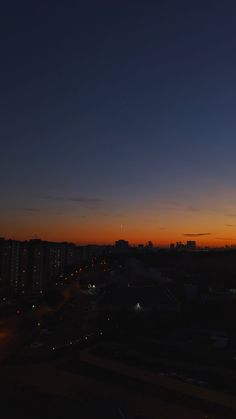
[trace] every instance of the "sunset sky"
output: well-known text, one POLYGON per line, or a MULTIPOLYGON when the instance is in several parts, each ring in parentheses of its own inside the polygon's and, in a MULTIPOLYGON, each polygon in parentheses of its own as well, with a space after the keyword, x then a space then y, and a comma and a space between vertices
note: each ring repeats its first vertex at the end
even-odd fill
POLYGON ((26 240, 35 236, 49 240, 83 243, 111 243, 121 237, 135 244, 151 240, 156 244, 165 245, 177 241, 196 240, 200 245, 236 244, 236 2, 226 0, 222 10, 222 1, 141 1, 137 0, 91 1, 13 1, 1 5, 1 56, 0 101, 1 113, 0 136, 0 197, 0 236, 26 240))

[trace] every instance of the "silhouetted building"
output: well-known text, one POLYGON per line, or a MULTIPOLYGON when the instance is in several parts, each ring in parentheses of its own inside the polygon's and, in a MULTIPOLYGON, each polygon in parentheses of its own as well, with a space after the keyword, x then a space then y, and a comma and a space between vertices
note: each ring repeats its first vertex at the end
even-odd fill
POLYGON ((103 246, 96 245, 90 244, 92 245, 82 246, 81 249, 81 254, 82 260, 86 261, 90 260, 95 257, 99 257, 102 256, 105 250, 105 247, 103 246))
POLYGON ((67 244, 66 245, 66 256, 65 265, 69 267, 71 267, 75 265, 76 263, 76 246, 73 244, 69 244, 71 243, 67 244))
POLYGON ((144 250, 145 249, 143 244, 138 244, 138 246, 137 247, 139 252, 143 252, 144 250))
POLYGON ((18 294, 19 278, 20 256, 20 242, 16 241, 12 241, 11 244, 11 252, 10 271, 10 282, 11 290, 13 290, 14 294, 18 294))
POLYGON ((195 250, 196 248, 196 241, 187 241, 186 248, 189 250, 195 250))
POLYGON ((179 250, 180 249, 184 249, 185 245, 180 241, 178 242, 176 242, 176 247, 175 248, 179 250))
POLYGON ((21 243, 20 248, 20 262, 19 273, 18 290, 18 294, 22 294, 23 295, 28 293, 29 289, 28 290, 29 285, 30 269, 30 262, 29 247, 29 243, 26 241, 21 243))
POLYGON ((1 295, 5 296, 10 294, 15 295, 26 292, 28 282, 29 274, 29 255, 28 242, 23 242, 12 240, 7 240, 1 239, 0 244, 0 291, 1 295))
POLYGON ((1 296, 9 295, 10 291, 10 273, 11 253, 11 240, 7 240, 1 239, 0 248, 0 282, 1 296))
POLYGON ((48 269, 47 273, 49 277, 50 280, 56 278, 58 274, 63 273, 65 269, 66 261, 66 244, 64 243, 49 243, 48 245, 47 243, 48 263, 48 269))
POLYGON ((30 250, 31 272, 31 290, 32 294, 40 294, 44 291, 46 283, 46 264, 45 243, 40 240, 32 240, 29 242, 30 250))
POLYGON ((127 251, 129 248, 129 242, 124 240, 119 240, 115 242, 115 248, 120 251, 127 251))

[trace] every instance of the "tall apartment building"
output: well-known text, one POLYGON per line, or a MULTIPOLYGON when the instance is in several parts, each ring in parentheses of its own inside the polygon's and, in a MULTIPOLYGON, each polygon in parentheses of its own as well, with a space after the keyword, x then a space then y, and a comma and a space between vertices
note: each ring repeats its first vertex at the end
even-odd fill
POLYGON ((46 245, 43 241, 36 239, 38 240, 31 240, 29 243, 29 247, 30 269, 30 293, 35 294, 42 294, 45 289, 46 284, 47 280, 46 263, 46 245))
POLYGON ((26 241, 20 243, 20 264, 19 268, 18 287, 18 294, 24 295, 29 293, 30 285, 30 260, 29 247, 29 243, 26 241))
POLYGON ((10 290, 10 285, 9 281, 10 273, 11 251, 11 241, 9 240, 0 239, 0 293, 1 297, 5 297, 4 296, 9 294, 10 290))
POLYGON ((48 243, 47 245, 48 261, 47 271, 49 279, 50 280, 56 278, 58 274, 64 272, 66 264, 66 244, 64 243, 48 243))
POLYGON ((64 273, 79 264, 82 258, 82 248, 70 243, 57 243, 45 242, 38 239, 27 241, 4 240, 0 238, 0 297, 9 296, 39 294, 43 294, 54 280, 56 280, 57 276, 64 273))
POLYGON ((13 294, 17 294, 18 293, 19 281, 20 261, 20 253, 21 243, 18 241, 12 240, 11 243, 11 249, 10 268, 10 287, 13 294))

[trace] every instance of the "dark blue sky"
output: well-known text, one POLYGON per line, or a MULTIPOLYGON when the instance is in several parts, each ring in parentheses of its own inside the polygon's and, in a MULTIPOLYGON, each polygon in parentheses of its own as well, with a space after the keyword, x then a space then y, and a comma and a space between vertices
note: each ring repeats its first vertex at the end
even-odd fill
POLYGON ((78 236, 78 240, 85 240, 86 228, 91 230, 89 239, 108 241, 119 233, 119 224, 125 224, 130 241, 145 238, 145 230, 156 240, 160 237, 165 242, 164 231, 170 229, 168 237, 179 237, 189 229, 197 234, 208 228, 213 239, 219 232, 219 222, 224 226, 235 213, 233 196, 236 182, 236 120, 236 3, 232 1, 126 1, 11 1, 1 5, 1 77, 0 81, 1 141, 0 191, 2 198, 2 231, 4 235, 27 236, 35 232, 44 237, 58 237, 51 232, 63 225, 61 237, 69 239, 72 229, 78 236), (212 210, 214 215, 210 224, 209 214, 212 210))

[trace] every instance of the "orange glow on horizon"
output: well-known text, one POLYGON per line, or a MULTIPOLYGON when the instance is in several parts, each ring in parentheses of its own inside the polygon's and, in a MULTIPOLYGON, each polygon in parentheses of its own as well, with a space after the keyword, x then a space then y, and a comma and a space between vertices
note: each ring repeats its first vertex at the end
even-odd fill
MULTIPOLYGON (((188 236, 176 234, 149 234, 147 233, 142 235, 136 234, 119 234, 114 233, 106 234, 94 234, 94 232, 89 232, 85 235, 78 234, 71 232, 66 233, 62 232, 48 231, 36 236, 32 234, 27 236, 19 234, 10 234, 4 237, 5 239, 22 240, 28 240, 36 238, 51 242, 66 242, 73 243, 77 245, 87 245, 91 244, 98 245, 113 245, 115 241, 120 239, 127 240, 132 245, 144 244, 151 240, 154 246, 160 246, 167 247, 172 243, 180 242, 184 243, 190 240, 196 241, 198 246, 215 247, 220 247, 228 245, 236 245, 236 233, 234 237, 227 237, 212 238, 211 235, 194 235, 188 236)), ((226 231, 224 235, 226 236, 226 231)))
POLYGON ((65 241, 83 245, 92 244, 114 244, 116 240, 123 239, 127 240, 131 245, 144 244, 151 240, 155 246, 167 246, 178 241, 186 242, 188 240, 195 240, 199 246, 219 247, 236 244, 236 229, 235 216, 233 212, 233 208, 227 208, 221 211, 207 210, 197 211, 182 209, 165 209, 163 208, 158 211, 151 209, 143 209, 138 207, 127 210, 126 215, 113 215, 112 213, 105 216, 99 214, 89 213, 82 218, 74 214, 70 216, 66 215, 57 217, 49 214, 39 215, 37 213, 30 216, 16 213, 14 219, 11 215, 6 214, 2 221, 1 237, 19 240, 29 240, 33 238, 37 238, 48 241, 61 242, 65 241))

